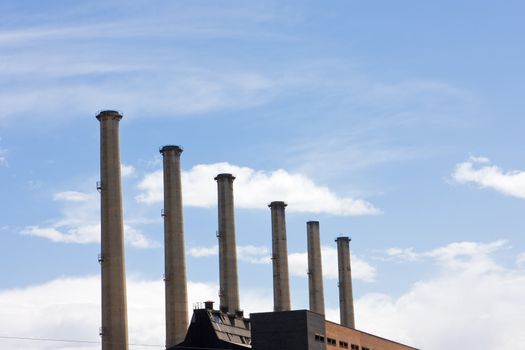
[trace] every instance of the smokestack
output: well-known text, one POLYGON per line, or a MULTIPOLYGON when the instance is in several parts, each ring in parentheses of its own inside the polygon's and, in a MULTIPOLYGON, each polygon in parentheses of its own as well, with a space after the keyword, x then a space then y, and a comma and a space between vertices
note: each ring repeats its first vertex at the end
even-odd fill
POLYGON ((164 194, 164 224, 165 272, 165 302, 166 324, 166 347, 169 348, 183 341, 185 337, 188 325, 186 270, 184 240, 183 217, 180 160, 180 155, 183 151, 181 147, 168 145, 161 148, 160 152, 163 156, 164 194))
POLYGON ((319 223, 318 221, 309 221, 307 224, 307 235, 308 257, 308 267, 309 289, 309 297, 310 311, 325 315, 323 283, 322 262, 320 242, 319 223))
POLYGON ((234 209, 233 186, 233 182, 235 178, 232 174, 220 174, 215 177, 218 185, 218 222, 219 228, 218 232, 219 248, 220 272, 220 310, 224 312, 235 314, 240 311, 239 302, 238 277, 237 270, 236 247, 234 209))
POLYGON ((341 325, 351 328, 355 328, 353 299, 351 274, 350 253, 349 246, 350 238, 348 237, 339 237, 336 239, 338 250, 338 261, 339 283, 340 316, 340 321, 341 325))
POLYGON ((274 201, 269 204, 271 211, 272 237, 272 249, 273 271, 274 303, 274 311, 287 311, 291 310, 289 283, 287 245, 286 233, 285 212, 286 203, 281 201, 274 201))
POLYGON ((119 122, 123 116, 115 111, 102 111, 96 117, 100 121, 101 165, 101 175, 99 188, 101 193, 101 253, 100 260, 101 264, 102 292, 102 324, 101 333, 103 350, 128 349, 127 326, 127 312, 126 289, 122 201, 119 144, 119 122))

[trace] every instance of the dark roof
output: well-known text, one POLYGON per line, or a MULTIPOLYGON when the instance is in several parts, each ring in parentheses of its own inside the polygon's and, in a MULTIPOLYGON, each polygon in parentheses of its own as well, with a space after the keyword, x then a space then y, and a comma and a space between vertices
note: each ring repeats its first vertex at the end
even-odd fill
POLYGON ((251 333, 250 320, 239 315, 228 314, 218 310, 204 309, 195 309, 184 341, 168 350, 180 350, 191 347, 197 348, 199 347, 213 349, 223 349, 242 350, 251 349, 251 333))

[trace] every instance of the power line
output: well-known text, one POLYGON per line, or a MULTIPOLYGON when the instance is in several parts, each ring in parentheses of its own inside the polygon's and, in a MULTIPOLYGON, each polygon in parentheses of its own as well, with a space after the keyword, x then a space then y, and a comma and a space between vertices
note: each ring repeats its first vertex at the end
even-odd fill
MULTIPOLYGON (((1 336, 0 334, 0 339, 13 340, 32 341, 53 342, 72 343, 95 344, 101 344, 101 341, 80 340, 68 339, 48 338, 28 337, 6 336, 1 336)), ((164 345, 151 344, 147 344, 129 343, 128 345, 132 346, 143 347, 155 347, 164 348, 164 345)))
MULTIPOLYGON (((48 338, 28 337, 8 336, 4 336, 0 335, 0 339, 9 340, 32 341, 51 342, 72 343, 95 344, 101 344, 101 341, 80 340, 68 339, 48 338)), ((187 346, 180 346, 180 345, 176 348, 185 349, 189 349, 212 350, 227 350, 229 349, 221 348, 195 347, 187 346)), ((163 345, 151 344, 128 343, 129 346, 142 347, 148 347, 165 348, 163 345)))

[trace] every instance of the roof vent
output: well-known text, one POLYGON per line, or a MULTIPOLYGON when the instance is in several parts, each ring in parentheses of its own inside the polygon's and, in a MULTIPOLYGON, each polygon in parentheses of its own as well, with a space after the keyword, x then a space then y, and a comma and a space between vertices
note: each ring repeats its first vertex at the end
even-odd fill
POLYGON ((212 301, 206 301, 204 302, 205 306, 205 309, 209 310, 213 310, 213 306, 214 302, 212 301))

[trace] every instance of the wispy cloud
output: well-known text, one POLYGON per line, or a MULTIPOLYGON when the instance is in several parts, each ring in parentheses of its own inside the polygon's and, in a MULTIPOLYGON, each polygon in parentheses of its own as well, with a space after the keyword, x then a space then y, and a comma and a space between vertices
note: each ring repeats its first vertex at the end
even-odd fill
MULTIPOLYGON (((59 13, 48 13, 47 15, 33 16, 33 23, 22 27, 5 27, 0 32, 0 43, 14 46, 55 42, 103 40, 108 39, 173 38, 182 40, 190 38, 210 39, 231 38, 290 40, 290 37, 268 28, 260 28, 258 24, 278 21, 285 18, 281 12, 268 6, 260 6, 256 4, 234 7, 215 6, 211 4, 204 6, 187 6, 171 3, 160 4, 156 11, 150 11, 142 6, 138 10, 136 2, 132 3, 125 9, 112 3, 94 5, 88 9, 82 4, 72 4, 67 8, 63 7, 59 13), (121 11, 119 17, 108 15, 117 11, 117 7, 121 11), (242 25, 243 31, 237 29, 242 25)), ((31 19, 28 13, 24 13, 26 21, 31 19)))
MULTIPOLYGON (((83 244, 96 243, 100 243, 100 234, 101 230, 100 226, 98 196, 96 193, 87 193, 76 191, 64 191, 56 193, 53 197, 55 201, 59 201, 64 203, 61 209, 61 217, 43 225, 30 225, 23 228, 20 232, 23 235, 38 237, 47 239, 54 242, 83 244)), ((139 248, 148 248, 160 246, 159 244, 149 239, 139 230, 130 223, 124 223, 124 234, 126 243, 139 248)))
POLYGON ((488 158, 482 157, 470 157, 467 161, 457 164, 452 174, 452 178, 458 183, 463 184, 470 183, 478 185, 481 188, 489 188, 510 196, 521 198, 525 198, 525 171, 515 170, 505 171, 499 167, 492 164, 488 158))
POLYGON ((478 266, 485 271, 491 271, 497 267, 491 263, 490 254, 494 252, 508 247, 508 242, 505 240, 498 240, 490 243, 471 242, 467 241, 461 242, 455 242, 448 245, 427 251, 418 252, 412 247, 406 248, 393 247, 385 250, 389 260, 393 260, 401 262, 412 262, 424 260, 432 260, 441 266, 450 270, 455 269, 465 270, 468 266, 472 270, 474 266, 478 266))
MULTIPOLYGON (((0 167, 4 166, 8 166, 7 158, 8 150, 3 148, 0 145, 0 167)), ((0 136, 0 141, 1 143, 2 139, 0 136)))
POLYGON ((275 82, 261 74, 252 72, 214 72, 210 70, 178 71, 173 72, 168 69, 155 72, 150 71, 134 74, 130 76, 126 74, 114 76, 112 80, 96 81, 86 80, 81 83, 74 80, 58 84, 48 80, 38 83, 27 83, 21 91, 14 88, 2 94, 0 103, 3 107, 0 113, 0 120, 38 109, 42 114, 49 115, 67 109, 71 115, 88 115, 107 106, 115 106, 130 116, 144 115, 147 109, 149 116, 184 115, 214 111, 244 108, 260 105, 278 93, 273 89, 275 82), (147 100, 147 107, 143 102, 147 100))
MULTIPOLYGON (((269 202, 276 200, 285 200, 289 205, 287 210, 305 212, 328 213, 338 215, 367 215, 381 213, 372 204, 364 200, 338 196, 327 187, 315 184, 312 180, 301 174, 288 172, 282 169, 276 170, 271 172, 259 171, 246 167, 242 167, 227 163, 199 164, 188 171, 183 171, 182 176, 184 201, 187 206, 210 207, 216 205, 216 185, 213 179, 219 173, 231 173, 236 176, 235 185, 235 201, 237 206, 241 208, 253 208, 264 209, 269 202)), ((162 176, 162 171, 158 170, 145 176, 138 186, 143 192, 136 197, 137 201, 145 203, 152 203, 159 202, 163 199, 162 176)))
MULTIPOLYGON (((322 254, 323 277, 327 279, 338 279, 338 262, 337 249, 329 246, 321 246, 322 254)), ((351 258, 352 272, 352 278, 358 279, 367 282, 374 282, 376 275, 376 268, 371 265, 367 262, 354 254, 351 258)), ((307 252, 302 252, 298 253, 291 253, 288 257, 290 274, 301 277, 307 277, 308 261, 307 252)))
POLYGON ((414 248, 405 248, 393 247, 386 250, 386 254, 390 257, 394 258, 401 261, 408 261, 410 262, 419 260, 421 258, 421 254, 414 251, 414 248))
POLYGON ((208 55, 193 46, 194 40, 238 39, 251 40, 286 40, 286 36, 258 24, 278 19, 270 8, 251 5, 235 8, 189 6, 164 4, 166 11, 131 11, 124 17, 107 16, 112 12, 100 4, 89 11, 81 11, 71 18, 45 21, 41 17, 34 25, 28 24, 24 27, 6 26, 0 30, 1 55, 0 76, 17 83, 6 86, 0 97, 0 121, 39 110, 38 115, 57 118, 61 111, 68 110, 68 116, 89 114, 106 106, 114 106, 130 115, 175 116, 257 106, 278 96, 287 86, 278 74, 270 74, 260 69, 233 67, 216 56, 212 61, 202 60, 208 55), (179 41, 177 54, 165 52, 168 45, 160 45, 144 50, 136 50, 136 40, 167 42, 179 41), (194 47, 187 49, 189 43, 194 47), (238 30, 241 24, 244 30, 238 30))
POLYGON ((302 139, 296 140, 294 145, 288 149, 292 164, 297 166, 300 170, 310 174, 315 174, 327 177, 338 173, 347 174, 354 171, 382 165, 389 163, 394 163, 408 161, 415 158, 419 155, 417 151, 411 148, 394 145, 370 136, 369 132, 363 132, 367 135, 357 135, 343 131, 337 132, 331 131, 324 135, 320 135, 315 141, 302 139), (319 174, 319 169, 323 169, 322 174, 319 174))
POLYGON ((7 149, 4 149, 0 148, 0 166, 7 166, 7 153, 8 153, 7 149))
POLYGON ((123 178, 130 177, 134 176, 136 171, 135 167, 131 165, 121 164, 121 175, 123 178))
POLYGON ((74 191, 66 191, 62 192, 59 192, 54 194, 53 199, 59 201, 79 202, 83 202, 88 201, 93 199, 94 195, 95 194, 87 194, 82 192, 74 191))
POLYGON ((521 268, 525 267, 525 252, 523 252, 516 258, 516 262, 517 266, 521 268))
POLYGON ((190 248, 188 254, 189 255, 196 258, 214 256, 218 255, 218 245, 213 245, 215 246, 203 247, 205 246, 194 247, 190 248))
MULTIPOLYGON (((298 13, 291 15, 289 7, 278 4, 264 5, 249 3, 232 7, 164 4, 165 11, 151 11, 131 5, 137 12, 119 7, 118 12, 127 14, 118 18, 107 15, 115 12, 114 5, 98 5, 89 10, 74 11, 75 17, 57 20, 54 13, 50 13, 51 20, 43 21, 40 17, 33 25, 5 27, 0 33, 2 60, 0 64, 0 75, 17 82, 5 88, 0 98, 0 121, 23 115, 33 115, 32 111, 39 110, 38 116, 58 118, 66 109, 69 116, 87 115, 107 106, 113 106, 129 115, 166 117, 250 108, 285 98, 299 91, 305 92, 305 97, 313 90, 318 100, 335 99, 344 105, 344 118, 351 114, 345 106, 387 106, 404 111, 407 105, 428 106, 435 100, 440 101, 431 105, 450 105, 441 101, 463 94, 459 89, 441 82, 411 80, 388 84, 348 71, 351 62, 321 55, 305 59, 278 62, 269 66, 249 59, 233 65, 229 55, 224 56, 208 50, 217 39, 236 40, 225 45, 238 46, 238 39, 249 43, 270 41, 278 48, 292 40, 306 39, 292 37, 286 24, 294 18, 300 21, 298 13), (136 50, 136 41, 156 42, 145 50, 136 50), (195 40, 211 41, 212 45, 194 45, 195 40), (174 41, 178 43, 176 52, 167 49, 174 41)), ((396 155, 376 154, 379 159, 396 155)), ((334 117, 323 115, 321 119, 334 117)))
POLYGON ((424 254, 432 258, 442 266, 450 270, 456 270, 469 271, 479 273, 488 272, 492 272, 499 269, 499 267, 490 256, 492 253, 508 247, 508 242, 505 240, 498 240, 490 243, 470 242, 455 242, 443 247, 438 248, 424 254))
MULTIPOLYGON (((251 245, 241 246, 239 245, 236 247, 237 251, 237 258, 242 261, 255 264, 268 264, 271 262, 271 258, 268 247, 263 246, 255 246, 251 245)), ((189 255, 196 258, 214 256, 218 255, 218 245, 207 247, 192 247, 189 251, 189 255)))
MULTIPOLYGON (((255 246, 250 245, 246 246, 237 246, 237 251, 238 259, 253 264, 271 264, 271 253, 269 248, 264 246, 255 246)), ((329 246, 322 246, 323 277, 327 279, 338 279, 338 263, 337 250, 329 246)), ((376 274, 376 268, 357 256, 353 255, 351 259, 352 261, 352 277, 366 282, 370 282, 374 281, 376 274)), ((307 278, 307 252, 288 253, 289 274, 295 276, 307 278)), ((209 247, 194 247, 189 250, 189 256, 198 257, 214 256, 218 254, 218 247, 216 245, 209 247)))

